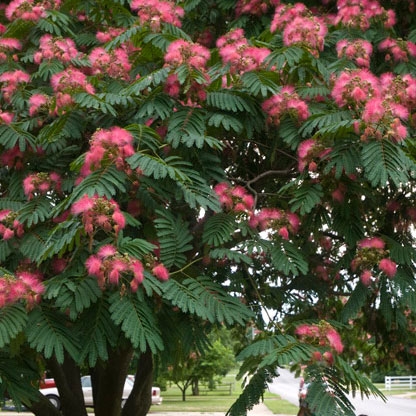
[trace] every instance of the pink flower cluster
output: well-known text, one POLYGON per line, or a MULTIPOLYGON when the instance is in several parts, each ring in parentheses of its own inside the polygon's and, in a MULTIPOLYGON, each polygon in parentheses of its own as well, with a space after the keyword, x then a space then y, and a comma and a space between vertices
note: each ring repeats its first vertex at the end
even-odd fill
POLYGON ((338 0, 337 3, 338 12, 333 23, 336 25, 340 23, 347 27, 356 28, 365 31, 369 29, 371 23, 377 22, 381 22, 385 29, 390 29, 396 24, 396 17, 393 10, 385 10, 377 0, 338 0))
POLYGON ((351 263, 351 269, 355 272, 360 272, 360 280, 365 286, 369 286, 374 278, 371 270, 372 270, 375 265, 382 272, 390 278, 394 277, 397 271, 397 264, 387 257, 387 252, 385 249, 385 242, 381 238, 375 237, 366 238, 358 242, 356 255, 351 263))
POLYGON ((416 91, 414 80, 411 76, 405 75, 401 80, 401 92, 393 83, 400 83, 399 77, 395 77, 391 74, 387 73, 378 78, 366 69, 358 69, 351 71, 345 71, 335 80, 333 89, 331 93, 336 103, 341 107, 347 107, 357 111, 357 119, 361 120, 355 124, 356 133, 360 135, 362 141, 388 139, 397 142, 404 140, 407 136, 407 127, 403 124, 409 117, 409 109, 413 109, 414 100, 416 91), (391 90, 398 92, 397 96, 393 95, 391 90), (404 88, 406 83, 408 88, 404 88))
POLYGON ((0 125, 2 121, 5 124, 9 124, 13 121, 14 117, 14 114, 10 112, 0 110, 0 125))
POLYGON ((359 39, 351 40, 343 39, 337 42, 336 47, 338 58, 342 58, 344 57, 354 62, 358 66, 362 68, 370 68, 370 57, 373 51, 372 43, 363 39, 359 39))
MULTIPOLYGON (((119 285, 122 278, 126 278, 130 280, 129 284, 132 291, 136 292, 139 286, 143 282, 144 276, 144 267, 141 261, 137 259, 129 257, 128 255, 119 253, 114 245, 104 245, 98 250, 97 254, 89 257, 86 261, 85 265, 89 274, 96 277, 101 288, 104 289, 107 285, 114 286, 119 285)), ((169 272, 163 264, 154 262, 152 272, 154 276, 163 281, 168 280, 169 276, 169 272)))
POLYGON ((13 60, 17 60, 17 56, 11 54, 15 50, 21 50, 22 46, 21 42, 17 39, 13 38, 3 38, 1 39, 0 40, 0 63, 5 62, 6 62, 11 56, 13 60))
POLYGON ((299 231, 300 222, 299 217, 294 213, 285 211, 275 208, 263 208, 257 213, 253 214, 250 218, 249 223, 250 227, 259 229, 260 231, 269 230, 271 239, 276 231, 279 236, 284 239, 289 239, 290 234, 295 234, 299 231))
POLYGON ((18 237, 19 238, 23 236, 24 232, 24 228, 22 224, 17 220, 17 213, 10 210, 0 210, 0 235, 3 240, 8 240, 14 237, 18 237))
POLYGON ((41 18, 46 17, 46 10, 57 9, 61 5, 61 0, 46 0, 42 1, 30 0, 12 0, 6 8, 5 13, 6 18, 10 21, 17 19, 32 21, 37 21, 41 18))
POLYGON ((84 91, 90 94, 94 94, 96 89, 88 82, 87 77, 84 73, 77 69, 72 67, 70 67, 62 71, 51 76, 51 84, 53 89, 56 94, 56 110, 58 110, 73 104, 73 100, 71 94, 82 91, 84 91))
POLYGON ((331 149, 325 147, 315 139, 311 138, 301 142, 298 147, 297 154, 298 152, 298 171, 303 172, 307 167, 309 171, 316 171, 317 167, 317 162, 323 158, 330 153, 331 149))
POLYGON ((251 213, 254 207, 254 199, 252 195, 248 194, 246 190, 241 186, 233 186, 227 183, 223 182, 218 184, 214 188, 214 190, 217 195, 222 206, 228 211, 232 211, 238 213, 251 213))
POLYGON ((44 287, 40 279, 38 274, 25 271, 16 272, 16 276, 8 275, 0 276, 0 308, 13 304, 22 300, 26 302, 28 308, 32 307, 35 303, 39 302, 41 296, 44 291, 44 287))
POLYGON ((251 46, 246 38, 245 38, 243 29, 239 28, 231 31, 218 39, 216 45, 219 50, 219 54, 225 64, 229 64, 231 73, 240 75, 246 72, 255 70, 261 68, 265 59, 270 53, 270 49, 251 46))
POLYGON ((36 195, 45 195, 52 191, 61 192, 61 178, 59 174, 55 172, 48 173, 38 172, 27 176, 23 181, 23 187, 26 197, 30 200, 36 195))
POLYGON ((118 286, 121 278, 131 276, 130 287, 133 292, 136 292, 139 286, 143 282, 144 276, 144 268, 142 263, 137 259, 133 259, 126 255, 121 255, 113 245, 104 245, 98 250, 97 254, 89 257, 86 261, 86 268, 89 274, 96 277, 100 287, 104 290, 107 284, 114 286, 118 286))
POLYGON ((86 194, 73 204, 71 208, 71 213, 74 215, 82 215, 82 220, 86 233, 92 237, 95 231, 99 229, 109 233, 114 232, 116 236, 119 231, 123 229, 126 223, 125 218, 118 205, 114 200, 109 200, 106 198, 95 195, 91 197, 86 194))
POLYGON ((127 52, 124 48, 117 48, 111 51, 108 51, 100 46, 91 51, 89 58, 92 66, 91 70, 93 75, 107 75, 112 78, 127 80, 131 79, 129 73, 132 67, 129 61, 129 56, 127 52))
POLYGON ((263 102, 262 107, 263 111, 267 114, 267 122, 278 127, 283 116, 288 115, 298 119, 298 121, 305 121, 309 115, 309 111, 306 102, 299 98, 299 96, 295 91, 294 87, 287 85, 282 88, 280 92, 263 102))
MULTIPOLYGON (((206 88, 210 80, 206 67, 207 63, 210 58, 210 50, 199 44, 187 41, 182 39, 178 39, 170 44, 164 58, 165 62, 165 66, 169 66, 170 68, 174 69, 182 65, 187 65, 191 70, 195 69, 202 74, 206 82, 197 81, 192 78, 187 86, 185 101, 186 105, 193 106, 206 99, 206 88)), ((181 85, 178 77, 176 73, 171 73, 166 80, 165 89, 166 93, 175 98, 179 98, 181 90, 181 85)))
POLYGON ((341 107, 347 106, 354 109, 359 109, 371 98, 379 95, 380 86, 378 78, 367 69, 356 69, 358 70, 345 71, 341 73, 335 81, 331 94, 337 105, 341 107))
POLYGON ((125 28, 107 27, 105 31, 98 31, 96 34, 96 39, 101 43, 106 43, 112 40, 125 32, 125 28))
POLYGON ((18 145, 17 145, 12 148, 5 150, 2 151, 0 155, 0 162, 3 166, 7 166, 9 168, 13 168, 13 167, 17 170, 21 170, 23 167, 23 160, 24 154, 20 149, 18 145))
POLYGON ((164 59, 166 65, 176 68, 177 67, 184 64, 189 66, 198 70, 205 70, 207 63, 210 58, 210 51, 205 47, 197 43, 194 43, 183 39, 179 39, 170 43, 165 54, 164 59))
POLYGON ((392 60, 395 62, 409 62, 409 57, 414 58, 416 57, 416 44, 412 42, 398 39, 387 38, 382 41, 378 46, 379 50, 386 53, 385 58, 386 62, 392 60))
POLYGON ((82 177, 86 177, 93 171, 100 168, 103 163, 108 163, 115 164, 118 170, 122 170, 131 173, 131 171, 125 159, 134 154, 133 141, 133 137, 130 132, 117 126, 114 126, 109 129, 99 129, 93 134, 90 140, 90 149, 86 152, 84 163, 81 169, 80 173, 82 177))
POLYGON ((146 26, 149 25, 152 31, 158 31, 163 23, 167 23, 181 28, 181 19, 184 15, 184 11, 182 7, 176 5, 174 1, 164 0, 133 0, 131 3, 131 9, 138 12, 139 21, 142 26, 146 26))
POLYGON ((314 56, 318 56, 320 51, 324 50, 324 42, 328 29, 324 20, 316 16, 312 15, 303 3, 297 3, 293 6, 283 5, 277 7, 271 24, 271 32, 278 30, 282 30, 283 41, 285 46, 297 45, 306 47, 314 56))
POLYGON ((248 14, 260 17, 261 16, 267 13, 268 9, 272 6, 276 6, 280 4, 280 0, 238 0, 238 1, 235 7, 235 13, 237 17, 243 14, 248 14))
POLYGON ((8 102, 19 86, 19 84, 27 84, 30 80, 30 75, 20 70, 16 70, 14 71, 9 71, 3 72, 0 76, 0 83, 4 85, 1 86, 1 91, 3 94, 3 98, 8 102))
POLYGON ((295 331, 295 334, 301 337, 303 340, 318 341, 318 345, 323 346, 328 346, 339 354, 342 353, 344 347, 341 338, 339 334, 330 324, 322 321, 319 325, 307 324, 303 324, 298 326, 295 331))
POLYGON ((76 47, 75 43, 72 39, 68 38, 56 38, 49 34, 45 34, 40 38, 39 43, 39 50, 35 52, 33 57, 36 64, 40 64, 44 60, 51 61, 49 60, 55 59, 60 61, 64 63, 68 63, 79 55, 79 52, 76 47))
POLYGON ((38 113, 42 108, 47 108, 50 98, 46 95, 38 93, 37 93, 32 95, 29 99, 29 115, 32 117, 38 113))

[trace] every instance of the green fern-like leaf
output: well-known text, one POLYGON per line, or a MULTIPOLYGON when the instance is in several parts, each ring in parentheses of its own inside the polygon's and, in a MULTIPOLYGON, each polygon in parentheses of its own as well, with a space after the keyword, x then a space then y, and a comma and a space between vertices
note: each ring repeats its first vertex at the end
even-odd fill
POLYGON ((54 299, 56 305, 62 312, 69 313, 69 317, 74 321, 79 315, 79 314, 96 302, 101 295, 101 290, 98 285, 97 281, 94 277, 82 275, 78 277, 71 273, 70 277, 62 275, 48 281, 47 288, 44 296, 48 299, 54 299))
POLYGON ((160 254, 161 260, 167 268, 174 266, 181 267, 186 263, 187 258, 185 254, 194 247, 190 243, 193 238, 189 231, 189 224, 179 217, 177 218, 172 215, 169 211, 164 211, 158 210, 156 213, 158 217, 154 221, 154 223, 160 245, 160 254))
POLYGON ((368 289, 364 286, 360 282, 356 287, 352 292, 343 308, 340 320, 345 323, 350 319, 356 317, 365 303, 369 293, 368 289))
POLYGON ((189 181, 189 178, 182 172, 182 168, 190 166, 188 162, 183 161, 179 156, 170 156, 164 159, 154 155, 150 155, 146 153, 137 153, 129 158, 128 157, 128 162, 133 169, 140 168, 145 176, 151 176, 157 179, 163 179, 168 177, 174 180, 183 181, 189 181))
POLYGON ((244 73, 241 79, 243 85, 251 94, 256 96, 259 95, 266 97, 270 94, 275 94, 279 92, 280 88, 276 82, 274 75, 266 71, 258 71, 254 72, 248 72, 244 73))
POLYGON ((293 150, 297 149, 298 146, 302 140, 302 136, 299 133, 299 127, 294 119, 290 117, 284 117, 281 123, 278 131, 279 135, 286 144, 293 150))
POLYGON ((174 148, 178 147, 180 143, 184 143, 188 147, 197 146, 195 147, 202 148, 204 144, 205 132, 205 117, 203 112, 195 109, 182 109, 172 114, 169 120, 168 131, 166 137, 166 141, 171 144, 174 148))
POLYGON ((143 101, 138 112, 138 117, 143 119, 154 118, 159 118, 163 120, 169 118, 172 114, 172 112, 174 105, 172 98, 165 94, 163 94, 158 91, 154 92, 156 93, 149 95, 144 102, 143 101))
POLYGON ((48 81, 52 76, 53 75, 64 70, 64 66, 61 62, 57 61, 44 61, 39 65, 38 70, 31 77, 35 80, 38 78, 42 80, 43 81, 48 81))
POLYGON ((126 174, 118 170, 113 164, 109 166, 93 172, 84 179, 79 185, 75 187, 71 197, 66 202, 66 206, 71 204, 86 194, 90 196, 96 195, 100 196, 104 196, 110 199, 120 192, 126 192, 125 182, 126 180, 126 174))
POLYGON ((47 246, 48 233, 49 229, 38 227, 34 232, 25 233, 21 241, 19 248, 22 254, 27 258, 35 262, 38 262, 47 246))
POLYGON ((29 147, 35 150, 36 146, 36 138, 32 135, 20 127, 18 123, 4 124, 0 125, 0 144, 4 146, 7 150, 17 145, 21 151, 25 151, 29 147))
POLYGON ((235 219, 231 216, 224 213, 217 213, 217 214, 209 218, 205 224, 202 238, 202 242, 215 247, 220 246, 225 243, 232 240, 232 236, 236 228, 235 219))
POLYGON ((0 243, 0 262, 4 262, 7 258, 15 249, 10 241, 1 240, 0 243))
POLYGON ((133 136, 138 150, 139 151, 143 149, 149 149, 156 153, 160 145, 160 138, 158 134, 154 130, 149 127, 142 124, 132 124, 125 127, 126 130, 130 132, 133 136))
POLYGON ((242 96, 231 90, 229 91, 221 91, 209 92, 207 96, 207 104, 222 110, 236 112, 242 112, 244 111, 249 112, 253 112, 254 109, 252 103, 247 100, 246 97, 242 96))
POLYGON ((80 239, 80 235, 85 231, 77 218, 74 218, 59 224, 51 231, 42 251, 40 254, 40 258, 45 259, 50 258, 56 255, 62 256, 65 252, 73 250, 80 239))
POLYGON ((220 206, 218 198, 212 189, 200 175, 193 169, 183 168, 182 172, 186 174, 190 181, 178 181, 178 188, 182 191, 184 200, 186 201, 191 208, 197 208, 201 207, 205 209, 209 209, 215 212, 220 211, 220 206))
POLYGON ((110 308, 111 318, 116 325, 120 325, 121 329, 135 348, 143 352, 148 348, 154 353, 163 349, 163 345, 161 337, 156 324, 154 315, 152 310, 144 300, 138 291, 137 296, 121 296, 117 292, 110 298, 110 308))
POLYGON ((108 358, 108 347, 115 347, 119 334, 119 330, 112 321, 109 309, 109 300, 105 296, 96 302, 82 314, 82 318, 78 321, 80 325, 77 329, 82 334, 88 333, 88 337, 82 341, 79 362, 87 362, 91 367, 95 366, 98 360, 106 361, 108 358))
POLYGON ((213 259, 228 259, 229 261, 237 264, 244 263, 248 265, 252 264, 252 258, 243 253, 234 250, 223 248, 216 248, 218 249, 211 250, 209 254, 209 256, 213 259))
POLYGON ((270 247, 269 251, 271 256, 272 263, 276 269, 286 274, 292 274, 297 277, 300 274, 306 274, 308 270, 308 264, 302 254, 302 251, 295 247, 291 242, 287 241, 282 241, 281 244, 274 244, 270 247))
MULTIPOLYGON (((73 95, 74 100, 80 107, 80 108, 88 110, 89 109, 94 109, 106 114, 112 115, 113 117, 117 117, 117 112, 113 106, 104 99, 94 95, 82 92, 73 95)), ((106 98, 106 95, 103 96, 106 98)))
POLYGON ((2 348, 10 343, 10 341, 18 335, 24 329, 26 325, 28 320, 27 313, 25 309, 24 305, 18 303, 6 306, 0 308, 0 348, 2 348))
POLYGON ((387 140, 382 141, 375 141, 364 144, 361 155, 366 177, 371 182, 372 186, 386 187, 389 181, 390 181, 398 187, 405 183, 409 180, 409 170, 415 166, 399 147, 393 143, 387 140))
POLYGON ((168 300, 184 312, 194 314, 213 323, 225 323, 231 325, 236 323, 243 324, 252 316, 251 312, 243 305, 239 299, 231 296, 226 292, 219 285, 212 281, 212 278, 205 276, 201 276, 195 279, 190 278, 180 282, 170 279, 164 286, 164 298, 168 300))
POLYGON ((244 390, 233 404, 226 414, 226 416, 246 416, 248 410, 251 410, 255 404, 258 404, 262 400, 264 392, 267 388, 268 383, 271 383, 276 374, 274 370, 265 368, 256 372, 250 379, 244 388, 244 390))
POLYGON ((221 127, 228 131, 232 130, 237 133, 243 131, 244 126, 242 122, 235 116, 223 113, 214 113, 208 115, 208 119, 207 122, 209 126, 213 126, 217 128, 221 127))
POLYGON ((68 326, 66 315, 58 313, 55 309, 37 308, 30 313, 29 320, 26 331, 27 336, 30 346, 40 353, 44 355, 46 359, 55 356, 59 363, 63 363, 64 359, 64 351, 68 352, 70 356, 77 360, 78 350, 77 346, 78 340, 74 339, 74 334, 68 326))
POLYGON ((50 218, 51 216, 52 201, 47 198, 40 196, 33 199, 27 202, 24 207, 19 210, 18 215, 18 219, 21 223, 25 224, 30 227, 46 220, 50 218))
POLYGON ((351 118, 351 112, 344 110, 339 111, 330 113, 320 113, 311 115, 308 119, 302 126, 300 130, 300 134, 304 137, 309 137, 318 130, 332 126, 333 129, 343 127, 343 122, 347 121, 348 123, 352 123, 351 118))
POLYGON ((326 163, 324 171, 327 174, 331 172, 334 172, 336 178, 340 178, 342 174, 348 175, 356 173, 357 168, 357 164, 360 160, 360 155, 357 147, 352 144, 351 141, 346 140, 344 141, 336 141, 333 147, 329 156, 326 160, 326 163))
POLYGON ((150 87, 154 88, 162 84, 166 81, 167 77, 169 74, 169 68, 162 68, 141 77, 133 82, 127 87, 122 91, 121 90, 120 94, 128 96, 141 95, 142 91, 147 89, 150 87))
POLYGON ((307 182, 303 182, 294 192, 294 196, 289 202, 291 206, 292 211, 297 212, 298 210, 301 215, 309 213, 316 205, 320 203, 323 196, 323 190, 321 184, 312 184, 307 182))
POLYGON ((296 65, 300 62, 304 54, 304 49, 294 46, 290 46, 292 47, 287 47, 274 51, 266 58, 266 62, 269 68, 275 67, 279 70, 283 69, 287 69, 296 65))
POLYGON ((134 239, 126 237, 118 241, 118 248, 120 252, 126 253, 133 257, 140 259, 144 256, 152 252, 156 247, 155 245, 143 239, 138 238, 134 239))

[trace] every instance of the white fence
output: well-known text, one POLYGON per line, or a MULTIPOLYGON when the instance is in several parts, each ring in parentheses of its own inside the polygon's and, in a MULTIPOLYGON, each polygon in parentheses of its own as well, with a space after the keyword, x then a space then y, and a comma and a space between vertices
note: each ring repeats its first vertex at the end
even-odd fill
POLYGON ((403 389, 403 390, 407 389, 409 390, 416 389, 416 376, 385 376, 385 389, 387 390, 398 389, 403 389))

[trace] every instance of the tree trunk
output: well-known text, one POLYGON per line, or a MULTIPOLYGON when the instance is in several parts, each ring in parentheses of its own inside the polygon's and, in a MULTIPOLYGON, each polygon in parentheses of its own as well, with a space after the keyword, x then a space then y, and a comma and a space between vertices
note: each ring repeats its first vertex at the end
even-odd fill
POLYGON ((26 407, 36 416, 61 416, 61 412, 53 406, 49 400, 44 396, 40 393, 39 394, 39 399, 37 402, 29 403, 24 403, 25 407, 26 407))
POLYGON ((198 378, 194 378, 192 382, 192 395, 195 396, 199 396, 199 380, 198 378))
POLYGON ((65 354, 65 358, 63 364, 58 363, 56 359, 52 358, 47 361, 49 369, 50 369, 54 377, 55 382, 58 389, 61 403, 61 411, 64 416, 87 416, 87 412, 85 407, 81 384, 80 377, 81 379, 80 369, 72 358, 67 354, 65 354))
POLYGON ((120 416, 122 405, 122 395, 127 374, 133 352, 131 345, 121 347, 116 350, 110 351, 109 360, 105 363, 96 366, 91 372, 91 378, 93 391, 94 407, 95 416, 120 416))
POLYGON ((153 368, 153 359, 151 351, 149 350, 141 354, 138 361, 135 378, 134 386, 132 392, 124 406, 122 412, 122 416, 145 416, 148 414, 152 401, 153 368))

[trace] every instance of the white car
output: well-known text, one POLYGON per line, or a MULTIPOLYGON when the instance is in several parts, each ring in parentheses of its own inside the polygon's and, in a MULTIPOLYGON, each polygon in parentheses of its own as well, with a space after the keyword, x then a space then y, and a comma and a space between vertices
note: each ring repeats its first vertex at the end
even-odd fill
MULTIPOLYGON (((91 376, 82 376, 81 379, 81 384, 84 397, 84 400, 86 407, 93 407, 93 398, 91 380, 91 376)), ((61 405, 58 389, 55 387, 45 388, 39 390, 44 396, 48 398, 53 405, 58 409, 60 409, 61 405)), ((133 388, 134 382, 128 377, 125 382, 124 387, 122 398, 122 407, 130 394, 133 388)), ((157 387, 152 387, 152 404, 162 404, 162 399, 160 396, 160 389, 157 387)))

